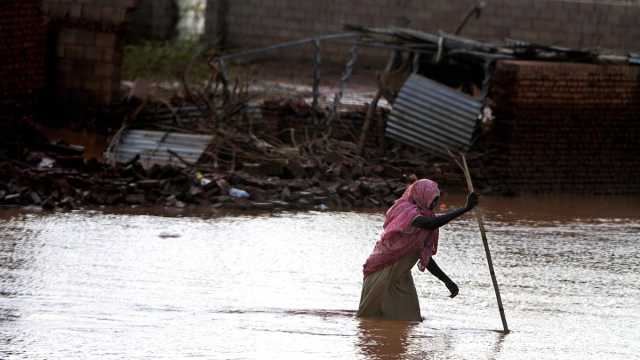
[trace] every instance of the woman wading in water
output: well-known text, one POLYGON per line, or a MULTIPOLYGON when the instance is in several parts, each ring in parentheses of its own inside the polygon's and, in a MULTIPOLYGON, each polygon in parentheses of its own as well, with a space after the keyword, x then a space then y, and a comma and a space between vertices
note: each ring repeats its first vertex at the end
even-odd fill
POLYGON ((438 204, 440 193, 437 183, 427 179, 423 179, 415 182, 406 189, 404 193, 387 212, 385 217, 384 230, 372 253, 364 265, 364 281, 357 316, 396 320, 422 321, 417 293, 411 273, 412 267, 417 263, 420 271, 427 270, 443 282, 449 290, 453 299, 458 293, 458 287, 438 266, 431 256, 437 253, 438 237, 438 228, 474 208, 478 202, 478 196, 473 193, 468 196, 466 206, 436 217, 433 211, 438 204))

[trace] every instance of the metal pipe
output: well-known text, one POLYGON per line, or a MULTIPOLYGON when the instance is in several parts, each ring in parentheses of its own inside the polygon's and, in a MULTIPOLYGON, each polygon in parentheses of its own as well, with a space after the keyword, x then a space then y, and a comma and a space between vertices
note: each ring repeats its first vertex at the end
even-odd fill
POLYGON ((301 46, 317 41, 334 40, 348 38, 361 36, 361 33, 351 32, 347 32, 343 33, 339 33, 323 35, 277 44, 272 46, 244 51, 220 56, 213 58, 211 61, 215 63, 221 61, 235 59, 255 55, 260 55, 277 50, 278 50, 301 46))
POLYGON ((486 2, 482 1, 480 1, 480 2, 476 4, 469 10, 456 29, 454 33, 456 35, 460 35, 460 34, 468 22, 474 14, 476 18, 479 18, 483 9, 486 7, 486 2))
POLYGON ((349 57, 346 63, 344 71, 341 77, 338 92, 335 92, 330 114, 327 120, 326 126, 330 126, 333 121, 339 117, 338 108, 340 104, 344 95, 346 84, 350 79, 352 75, 355 64, 357 60, 359 41, 353 41, 352 45, 349 52, 349 57))
POLYGON ((312 107, 314 122, 318 123, 316 122, 316 117, 319 111, 318 105, 319 101, 320 91, 320 75, 321 55, 320 40, 314 39, 311 43, 313 46, 314 51, 313 56, 313 77, 312 94, 313 98, 312 103, 312 107))

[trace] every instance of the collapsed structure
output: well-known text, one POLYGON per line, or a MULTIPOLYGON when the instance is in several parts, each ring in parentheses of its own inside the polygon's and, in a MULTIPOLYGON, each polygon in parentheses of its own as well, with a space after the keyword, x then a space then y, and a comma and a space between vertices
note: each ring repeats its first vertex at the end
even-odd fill
MULTIPOLYGON (((76 149, 59 144, 52 145, 32 134, 7 142, 10 151, 0 153, 7 161, 0 170, 6 180, 0 181, 0 204, 34 204, 49 206, 194 203, 202 205, 274 208, 304 208, 328 206, 338 208, 384 206, 391 203, 413 173, 457 186, 463 183, 447 158, 448 151, 470 152, 471 169, 483 192, 498 194, 532 193, 640 194, 640 66, 640 56, 593 50, 578 50, 510 40, 503 43, 481 42, 442 32, 428 33, 411 29, 347 26, 344 33, 317 36, 264 48, 207 58, 212 73, 206 85, 189 81, 185 74, 178 95, 158 102, 153 99, 131 99, 120 105, 122 126, 113 134, 105 156, 112 166, 84 162, 76 149), (311 49, 313 77, 309 103, 282 99, 254 102, 247 84, 233 79, 229 67, 236 60, 301 45, 311 49), (382 50, 391 55, 378 80, 378 91, 367 105, 346 107, 341 100, 363 48, 382 50), (328 102, 320 102, 321 60, 325 43, 334 41, 348 44, 347 60, 337 92, 328 102), (252 199, 234 199, 230 191, 239 187, 252 199), (378 103, 386 100, 392 108, 379 109, 378 103), (60 181, 49 181, 54 174, 60 181)), ((44 61, 46 33, 36 20, 41 17, 36 0, 0 8, 5 11, 21 11, 34 21, 31 31, 20 33, 21 25, 15 21, 4 27, 31 41, 9 47, 5 60, 17 63, 23 52, 34 56, 17 71, 25 76, 2 87, 3 95, 36 98, 34 89, 46 88, 60 100, 102 106, 117 98, 121 57, 118 34, 134 1, 122 0, 116 8, 106 6, 97 11, 83 2, 55 3, 47 8, 56 26, 52 65, 44 61)), ((1 125, 14 130, 13 123, 3 120, 1 125)))
MULTIPOLYGON (((447 156, 448 150, 466 151, 472 149, 481 161, 481 169, 476 169, 495 192, 502 193, 569 193, 620 194, 640 192, 640 174, 638 170, 640 125, 640 55, 635 53, 619 54, 600 49, 580 50, 509 40, 504 43, 486 43, 442 32, 435 34, 400 28, 370 28, 347 25, 346 33, 322 36, 224 56, 214 59, 224 77, 225 62, 238 57, 253 56, 284 48, 312 44, 314 49, 314 67, 318 66, 320 41, 351 39, 352 45, 340 87, 349 80, 360 47, 386 49, 392 53, 379 82, 379 92, 369 107, 374 109, 380 97, 388 98, 394 108, 384 125, 387 135, 396 140, 428 150, 434 155, 447 156)), ((312 107, 317 107, 319 79, 314 79, 312 107)), ((342 94, 338 92, 329 110, 334 111, 339 105, 342 94)), ((365 119, 361 132, 361 141, 365 138, 370 119, 365 119)))
MULTIPOLYGON (((596 49, 580 50, 534 44, 513 40, 500 44, 483 43, 444 33, 429 34, 406 29, 371 29, 355 27, 360 32, 390 41, 414 56, 414 71, 476 97, 493 110, 493 120, 476 150, 484 153, 488 182, 509 192, 576 193, 609 194, 638 193, 640 189, 640 175, 637 171, 640 158, 640 84, 640 54, 618 54, 596 49)), ((450 111, 449 118, 457 119, 455 106, 445 104, 450 111)), ((420 137, 424 139, 429 138, 424 129, 420 137)), ((441 138, 446 135, 440 132, 432 136, 441 138)), ((455 134, 455 126, 449 125, 450 132, 455 134)))

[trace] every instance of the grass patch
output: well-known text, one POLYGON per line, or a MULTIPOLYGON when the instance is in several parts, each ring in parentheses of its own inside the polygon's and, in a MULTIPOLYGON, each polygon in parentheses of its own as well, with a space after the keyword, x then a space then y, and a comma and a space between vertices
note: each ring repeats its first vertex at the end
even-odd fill
MULTIPOLYGON (((149 79, 159 81, 176 81, 181 80, 184 72, 194 56, 202 52, 203 46, 199 41, 193 40, 178 40, 170 42, 147 42, 140 44, 133 44, 125 46, 124 50, 123 69, 123 78, 128 80, 141 79, 149 79)), ((207 63, 207 54, 202 54, 194 62, 189 74, 189 79, 192 81, 205 80, 210 74, 210 69, 207 63)))

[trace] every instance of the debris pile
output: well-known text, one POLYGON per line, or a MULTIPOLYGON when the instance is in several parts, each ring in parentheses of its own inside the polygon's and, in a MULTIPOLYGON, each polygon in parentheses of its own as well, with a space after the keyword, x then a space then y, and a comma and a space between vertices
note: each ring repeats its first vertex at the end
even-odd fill
MULTIPOLYGON (((0 167, 0 177, 12 180, 0 182, 0 204, 18 206, 35 205, 47 209, 71 209, 86 206, 160 205, 181 208, 188 206, 202 206, 267 209, 281 208, 286 209, 351 209, 355 207, 378 207, 390 204, 406 189, 402 179, 385 179, 379 176, 386 168, 361 169, 361 171, 372 171, 372 176, 360 176, 355 179, 323 180, 318 177, 285 179, 277 177, 256 176, 242 171, 227 174, 215 173, 192 173, 176 166, 155 166, 147 170, 137 163, 113 167, 91 161, 82 167, 72 169, 56 167, 47 169, 36 166, 27 167, 5 161, 0 167)), ((48 158, 41 158, 41 162, 46 162, 48 158)))
MULTIPOLYGON (((304 122, 311 110, 304 102, 273 100, 265 102, 261 113, 262 121, 241 122, 218 127, 214 139, 197 163, 183 161, 180 165, 156 165, 143 167, 137 156, 126 162, 112 165, 82 158, 82 150, 62 144, 41 143, 21 150, 22 156, 0 161, 0 206, 37 206, 46 209, 73 209, 82 207, 125 206, 209 207, 269 210, 278 209, 326 209, 347 210, 357 208, 377 208, 389 206, 405 190, 406 184, 415 176, 428 176, 442 182, 463 185, 458 171, 447 163, 438 163, 426 154, 417 154, 415 149, 396 144, 385 144, 381 134, 371 136, 363 153, 359 153, 354 140, 354 128, 362 124, 366 109, 345 112, 336 122, 331 135, 307 127, 304 122)), ((173 120, 155 122, 160 128, 173 120)))
MULTIPOLYGON (((387 67, 379 76, 378 91, 370 104, 350 105, 340 103, 345 86, 351 75, 356 58, 355 43, 332 104, 321 104, 319 100, 319 50, 314 51, 312 99, 280 98, 262 98, 258 102, 246 79, 231 79, 227 63, 234 55, 206 59, 211 72, 205 83, 188 80, 191 64, 185 69, 180 88, 162 92, 147 83, 136 82, 124 104, 126 111, 120 130, 115 133, 105 154, 106 163, 84 160, 81 150, 62 144, 52 145, 46 142, 14 151, 0 163, 0 205, 18 206, 35 205, 46 209, 128 205, 177 207, 208 206, 217 208, 290 209, 345 209, 387 207, 405 190, 407 182, 416 177, 428 177, 447 184, 449 188, 464 188, 462 176, 452 163, 434 156, 433 152, 403 145, 385 138, 387 108, 377 106, 382 99, 392 105, 411 72, 440 72, 443 83, 471 94, 486 91, 487 79, 486 61, 516 55, 515 48, 504 49, 444 34, 436 36, 403 29, 374 29, 351 26, 349 36, 357 36, 359 44, 398 46, 413 55, 406 58, 393 51, 387 67), (448 83, 451 73, 438 71, 439 62, 453 72, 466 71, 462 83, 448 83)), ((477 160, 474 177, 480 188, 487 183, 477 160)))

